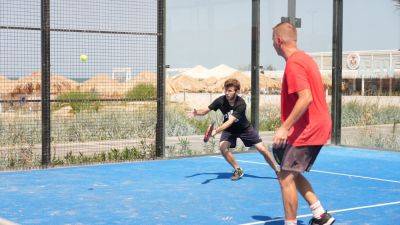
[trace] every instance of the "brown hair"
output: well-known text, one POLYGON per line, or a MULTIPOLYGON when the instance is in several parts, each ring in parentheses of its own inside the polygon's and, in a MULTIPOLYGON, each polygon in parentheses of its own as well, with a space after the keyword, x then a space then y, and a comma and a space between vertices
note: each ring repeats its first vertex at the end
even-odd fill
POLYGON ((226 80, 224 84, 224 88, 226 89, 230 87, 234 87, 236 90, 236 91, 240 90, 240 83, 237 79, 231 78, 227 80, 226 80))

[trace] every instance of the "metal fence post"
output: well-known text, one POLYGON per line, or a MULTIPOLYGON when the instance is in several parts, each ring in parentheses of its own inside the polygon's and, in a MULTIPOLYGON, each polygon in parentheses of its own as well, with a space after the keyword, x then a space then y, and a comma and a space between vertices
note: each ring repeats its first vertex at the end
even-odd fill
POLYGON ((331 106, 333 127, 332 128, 332 143, 336 145, 341 144, 341 118, 342 96, 342 92, 341 88, 342 80, 342 43, 343 21, 343 0, 333 0, 333 28, 332 61, 332 97, 331 106))
POLYGON ((165 35, 166 17, 165 10, 166 4, 165 0, 158 0, 158 17, 157 21, 158 25, 157 36, 157 113, 156 136, 156 157, 165 157, 165 95, 165 35))
POLYGON ((260 69, 259 63, 260 41, 260 0, 252 0, 252 23, 251 46, 251 122, 254 128, 258 131, 259 125, 259 96, 260 92, 259 87, 259 67, 260 69))
POLYGON ((41 108, 42 130, 42 159, 41 161, 42 165, 46 166, 50 163, 51 159, 51 137, 50 124, 51 120, 50 115, 50 55, 50 0, 41 0, 41 108))

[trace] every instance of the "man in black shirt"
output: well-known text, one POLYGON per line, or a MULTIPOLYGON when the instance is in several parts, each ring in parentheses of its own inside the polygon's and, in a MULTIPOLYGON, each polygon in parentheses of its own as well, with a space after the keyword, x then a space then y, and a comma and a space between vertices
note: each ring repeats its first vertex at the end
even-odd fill
POLYGON ((236 180, 240 179, 244 174, 243 170, 239 166, 229 148, 235 148, 237 138, 241 139, 246 147, 254 146, 264 157, 267 162, 276 173, 278 171, 278 167, 276 167, 269 151, 267 150, 259 136, 258 132, 252 127, 245 114, 246 110, 246 102, 237 94, 240 90, 240 82, 236 79, 229 79, 224 82, 225 95, 221 96, 213 101, 206 109, 193 110, 192 115, 195 116, 200 116, 205 115, 212 110, 215 111, 220 110, 224 117, 224 123, 220 126, 214 129, 212 133, 212 137, 221 132, 222 132, 219 146, 222 154, 226 160, 235 170, 231 179, 236 180))

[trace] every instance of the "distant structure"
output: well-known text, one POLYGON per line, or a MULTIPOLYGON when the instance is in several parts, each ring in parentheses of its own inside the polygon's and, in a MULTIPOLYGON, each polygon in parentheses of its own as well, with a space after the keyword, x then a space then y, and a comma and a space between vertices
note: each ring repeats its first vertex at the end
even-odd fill
MULTIPOLYGON (((347 51, 343 52, 342 60, 342 90, 344 95, 400 95, 400 50, 370 50, 366 51, 347 51)), ((332 52, 315 52, 313 53, 309 53, 314 59, 320 68, 322 76, 328 79, 332 79, 332 52)), ((263 73, 268 77, 276 79, 281 79, 283 75, 284 71, 280 70, 270 71, 267 70, 263 73)))
POLYGON ((113 68, 112 71, 112 79, 117 81, 120 82, 125 82, 131 79, 132 79, 132 68, 128 67, 124 67, 126 68, 113 68))
MULTIPOLYGON (((385 94, 392 95, 395 91, 398 95, 400 92, 400 50, 370 50, 366 51, 349 51, 343 52, 342 61, 343 90, 345 94, 353 94, 370 95, 385 94)), ((316 52, 310 54, 317 63, 322 73, 331 77, 332 57, 331 52, 316 52)))

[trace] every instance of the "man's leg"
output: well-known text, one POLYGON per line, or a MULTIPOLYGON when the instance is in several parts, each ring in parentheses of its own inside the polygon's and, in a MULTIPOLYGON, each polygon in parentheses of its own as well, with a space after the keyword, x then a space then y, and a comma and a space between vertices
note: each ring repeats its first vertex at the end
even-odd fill
POLYGON ((310 205, 312 205, 318 201, 318 199, 311 185, 307 179, 301 174, 298 174, 298 176, 296 176, 295 181, 297 189, 299 192, 308 203, 310 205))
POLYGON ((262 142, 255 144, 255 148, 259 151, 258 152, 263 155, 264 158, 271 168, 276 172, 278 172, 277 165, 275 165, 275 160, 274 162, 272 154, 267 150, 267 149, 262 142))
MULTIPOLYGON (((297 189, 304 198, 308 203, 312 212, 313 216, 314 217, 310 220, 310 224, 315 225, 330 225, 335 222, 335 218, 331 216, 328 212, 326 212, 318 198, 315 193, 310 183, 303 175, 299 173, 295 178, 295 182, 297 189)), ((299 151, 296 152, 303 155, 296 158, 305 160, 298 163, 302 166, 302 170, 309 171, 316 159, 321 148, 321 146, 305 146, 299 151)))
POLYGON ((244 174, 242 168, 240 168, 233 155, 229 150, 229 148, 231 145, 232 144, 228 141, 222 141, 220 144, 220 149, 221 153, 224 157, 227 162, 234 168, 234 172, 231 178, 231 180, 235 181, 240 179, 244 174))
POLYGON ((221 141, 220 144, 220 149, 221 153, 225 159, 233 168, 234 169, 240 168, 233 155, 229 150, 231 143, 227 141, 221 141))
POLYGON ((285 170, 283 170, 279 173, 278 177, 281 189, 282 197, 284 206, 285 216, 285 221, 295 221, 297 216, 298 200, 297 196, 297 192, 295 180, 298 174, 299 173, 285 170))
POLYGON ((335 222, 335 218, 334 218, 327 212, 326 212, 321 203, 318 199, 311 185, 305 177, 301 174, 299 174, 295 179, 297 189, 308 203, 313 214, 313 218, 310 223, 310 224, 314 225, 315 224, 324 224, 329 225, 334 223, 335 222))

